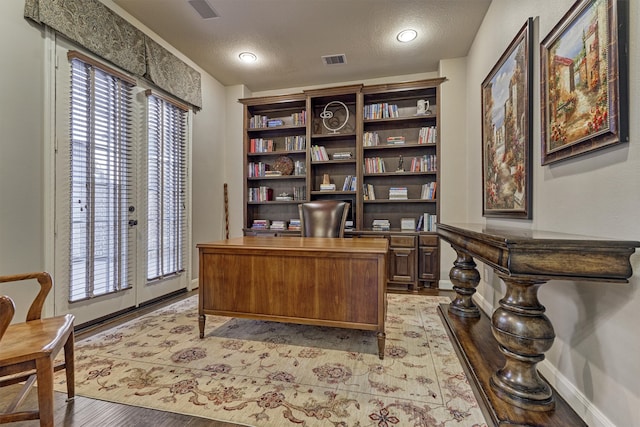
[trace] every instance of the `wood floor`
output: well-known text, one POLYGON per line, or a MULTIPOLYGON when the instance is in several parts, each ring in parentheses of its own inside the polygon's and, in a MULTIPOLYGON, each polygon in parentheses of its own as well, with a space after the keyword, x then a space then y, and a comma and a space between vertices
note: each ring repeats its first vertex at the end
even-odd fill
MULTIPOLYGON (((66 393, 55 392, 55 426, 76 427, 95 426, 106 427, 110 426, 125 427, 181 427, 185 426, 192 427, 241 427, 236 424, 213 421, 208 419, 160 411, 133 406, 101 401, 78 396, 70 402, 66 402, 66 393)), ((76 340, 82 339, 130 320, 177 301, 197 294, 197 291, 192 291, 135 311, 112 320, 76 333, 76 340)), ((4 410, 11 401, 14 395, 13 387, 18 390, 20 385, 2 388, 0 395, 0 410, 4 410)), ((32 390, 20 408, 37 408, 36 393, 32 390)), ((454 292, 424 289, 418 293, 425 295, 435 295, 452 296, 454 292)), ((7 426, 34 427, 40 426, 38 420, 6 424, 7 426)))

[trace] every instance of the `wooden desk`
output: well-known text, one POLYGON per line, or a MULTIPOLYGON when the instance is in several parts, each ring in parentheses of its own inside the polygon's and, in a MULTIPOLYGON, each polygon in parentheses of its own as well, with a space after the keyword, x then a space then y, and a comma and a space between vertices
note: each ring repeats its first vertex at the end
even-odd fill
POLYGON ((197 245, 199 249, 199 316, 200 338, 204 336, 205 314, 335 327, 377 331, 379 357, 383 359, 385 342, 384 324, 386 307, 386 261, 388 246, 386 239, 344 239, 285 237, 276 238, 248 236, 239 238, 197 245))
POLYGON ((488 227, 476 224, 437 224, 438 235, 450 243, 458 256, 449 274, 457 295, 452 303, 440 308, 440 312, 451 335, 476 391, 480 393, 479 400, 485 403, 485 416, 496 424, 505 424, 559 426, 584 424, 538 373, 535 365, 544 359, 544 353, 551 348, 555 335, 553 327, 537 297, 539 287, 551 279, 626 283, 632 272, 630 257, 640 245, 638 241, 615 241, 590 237, 520 229, 488 227), (491 330, 493 337, 485 335, 482 340, 477 339, 481 330, 489 331, 488 320, 473 303, 472 297, 480 280, 474 257, 491 267, 506 285, 506 291, 491 319, 491 330), (488 370, 487 366, 496 365, 501 358, 501 365, 488 370))

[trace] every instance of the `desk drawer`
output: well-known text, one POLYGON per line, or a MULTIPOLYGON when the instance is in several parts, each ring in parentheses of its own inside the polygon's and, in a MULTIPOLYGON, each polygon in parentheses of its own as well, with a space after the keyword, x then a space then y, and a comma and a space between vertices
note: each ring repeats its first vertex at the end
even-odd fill
POLYGON ((390 235, 390 247, 397 247, 414 248, 416 244, 416 236, 408 236, 394 235, 390 235))
POLYGON ((419 239, 419 245, 422 246, 437 246, 438 242, 438 237, 435 235, 421 235, 419 239))

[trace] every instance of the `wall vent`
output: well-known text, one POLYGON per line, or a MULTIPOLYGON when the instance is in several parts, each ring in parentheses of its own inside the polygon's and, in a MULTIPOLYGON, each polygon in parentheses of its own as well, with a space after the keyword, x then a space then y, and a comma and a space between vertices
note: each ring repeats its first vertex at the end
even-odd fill
POLYGON ((196 11, 203 19, 210 19, 220 17, 217 13, 206 0, 189 0, 188 2, 196 11))
POLYGON ((346 64, 346 55, 344 54, 338 54, 336 55, 330 55, 322 56, 323 63, 326 65, 331 65, 346 64))

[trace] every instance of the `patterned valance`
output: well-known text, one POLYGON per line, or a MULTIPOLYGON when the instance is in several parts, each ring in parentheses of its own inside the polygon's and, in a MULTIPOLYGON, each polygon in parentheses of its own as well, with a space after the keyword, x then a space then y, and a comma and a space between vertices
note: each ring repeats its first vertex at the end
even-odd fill
POLYGON ((201 109, 201 77, 199 73, 146 35, 123 18, 97 0, 25 0, 25 17, 52 29, 108 61, 137 76, 146 78, 163 90, 196 107, 201 109))

